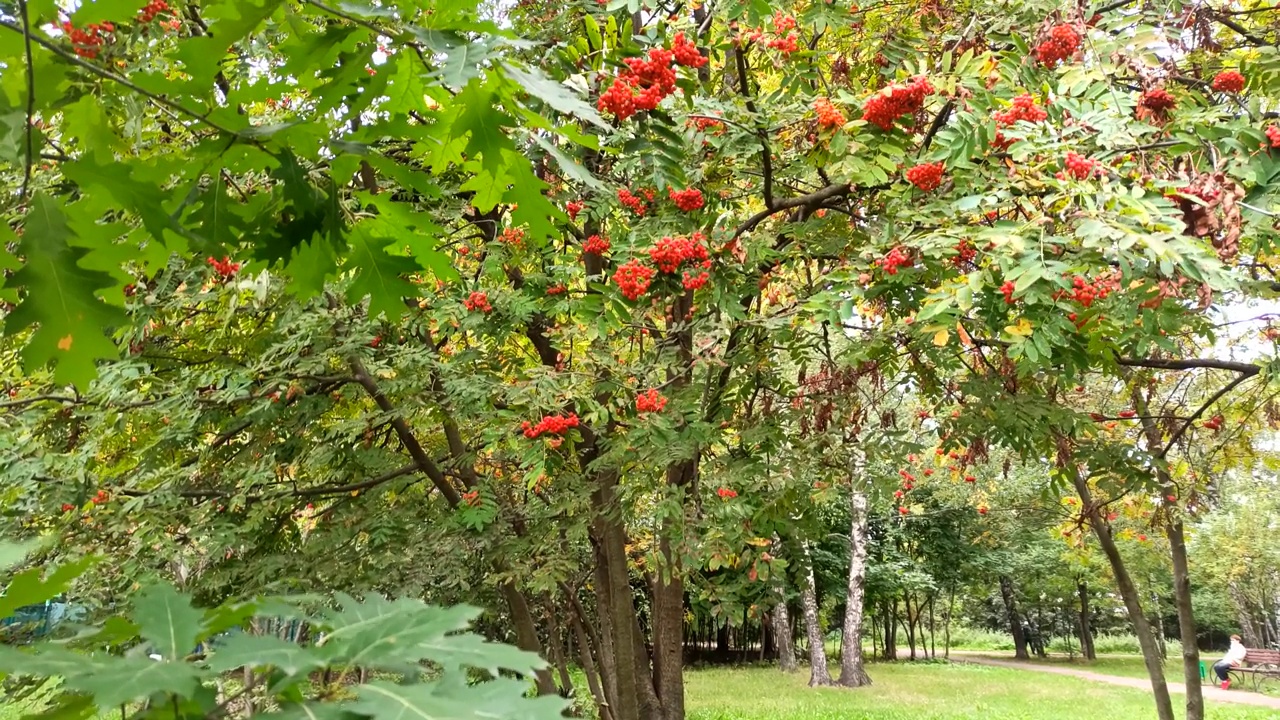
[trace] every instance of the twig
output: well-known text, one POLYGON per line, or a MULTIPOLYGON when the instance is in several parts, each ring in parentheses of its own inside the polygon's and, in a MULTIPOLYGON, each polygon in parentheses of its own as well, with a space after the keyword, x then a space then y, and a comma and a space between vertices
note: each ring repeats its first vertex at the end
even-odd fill
POLYGON ((238 137, 240 132, 222 126, 202 115, 162 96, 151 92, 133 83, 125 78, 86 61, 68 52, 51 41, 31 35, 18 26, 0 20, 0 27, 24 35, 28 42, 32 41, 66 61, 98 76, 112 81, 174 112, 191 118, 219 132, 238 137))
POLYGON ((1162 458, 1166 457, 1176 442, 1180 439, 1196 420, 1200 417, 1214 404, 1220 399, 1242 383, 1252 377, 1257 373, 1242 373, 1208 399, 1191 417, 1187 419, 1171 437, 1157 457, 1162 458))
POLYGON ((19 7, 21 16, 26 62, 27 97, 26 110, 25 145, 25 159, 24 176, 19 199, 20 203, 25 202, 28 196, 33 167, 34 153, 35 78, 27 0, 19 0, 19 7))

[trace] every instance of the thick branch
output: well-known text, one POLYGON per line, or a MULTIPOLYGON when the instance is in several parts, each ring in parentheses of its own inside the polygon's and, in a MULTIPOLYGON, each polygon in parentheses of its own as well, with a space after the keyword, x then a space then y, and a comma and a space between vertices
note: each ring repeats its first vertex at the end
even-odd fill
POLYGON ((833 184, 812 193, 782 200, 748 218, 744 223, 737 228, 733 234, 734 238, 752 230, 765 220, 778 213, 791 209, 802 207, 817 207, 827 200, 849 194, 853 189, 853 185, 846 183, 833 184))

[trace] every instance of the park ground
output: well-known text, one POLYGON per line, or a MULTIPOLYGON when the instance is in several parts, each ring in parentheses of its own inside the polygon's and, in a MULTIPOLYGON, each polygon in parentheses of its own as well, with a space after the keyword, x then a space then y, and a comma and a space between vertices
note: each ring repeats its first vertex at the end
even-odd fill
MULTIPOLYGON (((1073 677, 957 661, 953 663, 879 663, 869 666, 874 685, 856 690, 807 687, 807 671, 785 676, 773 667, 719 668, 690 671, 687 676, 687 699, 690 720, 1154 720, 1155 714, 1149 692, 1073 677)), ((1206 720, 1275 720, 1280 714, 1276 709, 1222 703, 1208 700, 1206 720)), ((1101 659, 1088 669, 1104 674, 1133 678, 1135 664, 1141 673, 1141 659, 1117 657, 1101 659)))

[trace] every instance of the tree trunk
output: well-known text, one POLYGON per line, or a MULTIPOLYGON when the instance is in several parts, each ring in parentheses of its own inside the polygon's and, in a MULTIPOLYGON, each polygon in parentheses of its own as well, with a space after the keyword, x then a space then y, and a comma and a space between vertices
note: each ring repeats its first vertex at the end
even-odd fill
POLYGON ((780 598, 772 613, 773 629, 773 635, 779 658, 779 667, 783 672, 790 673, 798 670, 788 609, 784 598, 780 598))
POLYGON ((1079 601, 1079 608, 1078 617, 1081 642, 1081 652, 1086 660, 1097 660, 1092 633, 1088 587, 1084 579, 1077 579, 1077 590, 1079 601))
POLYGON ((884 640, 882 648, 882 657, 887 661, 897 661, 897 649, 896 640, 897 624, 896 599, 887 599, 884 603, 883 619, 884 629, 884 640))
MULTIPOLYGON (((1173 571, 1173 590, 1178 618, 1183 660, 1187 720, 1203 720, 1204 708, 1199 671, 1198 635, 1194 615, 1183 524, 1176 507, 1168 509, 1164 525, 1169 542, 1173 571)), ((1163 432, 1149 412, 1148 398, 1136 384, 1132 390, 1135 407, 1141 417, 1148 452, 1159 460, 1164 460, 1163 432)), ((1165 495, 1176 499, 1177 490, 1164 464, 1156 462, 1156 471, 1165 495)))
POLYGON ((949 659, 950 641, 950 630, 951 622, 954 610, 955 589, 954 584, 949 590, 948 603, 944 621, 944 658, 949 659))
POLYGON ((805 575, 805 583, 802 594, 802 600, 809 650, 811 674, 809 683, 811 687, 830 685, 831 681, 821 628, 819 622, 816 595, 816 583, 809 549, 807 543, 804 545, 805 575))
POLYGON ((568 669, 568 662, 565 651, 565 642, 557 616, 557 610, 552 597, 546 596, 545 601, 548 623, 548 647, 558 674, 560 694, 564 697, 571 697, 573 693, 573 684, 568 669))
POLYGON ((612 713, 612 708, 604 692, 600 676, 586 631, 577 613, 572 613, 571 618, 575 638, 579 653, 579 658, 586 676, 589 689, 597 705, 599 720, 614 720, 612 713))
MULTIPOLYGON (((1159 720, 1174 720, 1174 716, 1170 694, 1164 675, 1160 654, 1152 629, 1143 612, 1140 596, 1115 543, 1110 526, 1094 501, 1086 479, 1072 461, 1060 468, 1068 473, 1087 513, 1091 525, 1108 560, 1137 638, 1143 653, 1144 661, 1151 682, 1159 720)), ((1197 672, 1197 686, 1199 681, 1197 672)))
MULTIPOLYGON (((522 650, 542 654, 542 648, 539 640, 535 623, 527 602, 522 592, 509 582, 505 582, 499 587, 510 611, 517 638, 517 646, 522 650)), ((542 669, 535 672, 535 682, 539 696, 557 694, 557 687, 550 670, 542 669)))
POLYGON ((1026 635, 1024 631, 1021 619, 1017 611, 1016 602, 1011 579, 1005 575, 1001 575, 999 581, 1001 594, 1015 647, 1015 658, 1020 659, 1029 659, 1026 635))
MULTIPOLYGON (((666 720, 684 720, 683 656, 684 580, 679 550, 672 545, 683 535, 684 520, 682 516, 664 519, 659 542, 659 554, 662 561, 653 584, 653 642, 654 686, 666 720)), ((697 471, 696 458, 670 464, 667 469, 667 486, 683 498, 686 488, 691 488, 697 471)))
POLYGON ((847 587, 846 604, 841 643, 841 669, 838 685, 851 688, 870 685, 871 681, 865 670, 862 653, 862 641, 864 612, 867 547, 867 501, 865 493, 855 489, 851 495, 850 560, 847 587))
POLYGON ((1197 642, 1198 634, 1194 614, 1183 523, 1177 517, 1170 517, 1166 529, 1170 545, 1173 568, 1174 595, 1178 618, 1181 643, 1185 686, 1186 720, 1204 720, 1204 704, 1199 672, 1200 659, 1197 642))

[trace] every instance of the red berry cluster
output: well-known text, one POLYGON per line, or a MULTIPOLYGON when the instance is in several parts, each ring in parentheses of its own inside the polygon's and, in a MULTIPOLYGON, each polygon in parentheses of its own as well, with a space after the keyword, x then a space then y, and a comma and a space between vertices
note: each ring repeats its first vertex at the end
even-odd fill
POLYGON ((717 495, 722 499, 730 499, 735 498, 739 495, 736 491, 726 487, 722 487, 717 490, 717 495))
MULTIPOLYGON (((1033 123, 1041 122, 1047 119, 1048 115, 1047 111, 1038 105, 1033 95, 1025 93, 1014 98, 1011 105, 1008 109, 996 112, 992 115, 998 127, 1009 127, 1021 121, 1033 123)), ((995 138, 991 144, 1001 150, 1007 149, 1014 141, 1006 137, 998 129, 995 138)))
POLYGON ((884 269, 887 274, 892 275, 896 275, 900 267, 911 265, 911 259, 905 250, 900 246, 892 249, 882 258, 875 260, 875 265, 884 269))
POLYGON ((896 119, 904 115, 913 115, 922 108, 925 97, 934 93, 935 89, 926 77, 918 76, 906 85, 893 84, 881 90, 868 98, 863 107, 863 118, 887 131, 891 129, 896 119))
POLYGON ((672 52, 676 63, 683 66, 694 68, 702 67, 708 62, 708 58, 702 55, 694 44, 687 40, 683 32, 679 32, 672 38, 672 52))
POLYGON ((836 129, 842 127, 846 120, 842 113, 838 110, 828 98, 820 97, 815 101, 814 106, 817 113, 819 126, 830 129, 836 129))
POLYGON ((1219 414, 1206 421, 1203 422, 1204 427, 1214 430, 1216 432, 1220 430, 1224 420, 1223 416, 1219 414))
POLYGON ((109 494, 104 490, 98 490, 94 497, 90 499, 90 502, 96 505, 101 504, 106 504, 109 500, 109 494))
POLYGON ((568 201, 565 205, 565 209, 570 221, 576 221, 576 216, 584 209, 585 204, 579 201, 568 201))
POLYGON ((115 29, 113 23, 105 22, 98 24, 88 24, 85 29, 78 28, 67 21, 62 23, 61 28, 67 35, 71 42, 74 51, 78 56, 88 59, 93 59, 97 57, 100 48, 104 42, 104 35, 113 33, 115 29))
POLYGON ((692 45, 688 45, 681 34, 677 51, 656 48, 650 49, 647 58, 627 58, 623 60, 628 69, 617 76, 598 101, 598 108, 603 112, 610 112, 619 120, 624 120, 641 110, 653 110, 664 99, 675 91, 676 74, 671 62, 696 68, 706 63, 706 59, 692 45))
POLYGON ((646 293, 657 270, 645 265, 635 258, 618 267, 614 275, 613 280, 619 287, 624 297, 633 301, 638 299, 646 293))
POLYGON ((705 268, 710 266, 708 252, 704 244, 705 237, 702 233, 696 232, 690 236, 662 237, 649 251, 650 258, 662 273, 673 274, 685 263, 698 264, 705 268))
POLYGON ((1264 132, 1269 141, 1272 148, 1280 148, 1280 125, 1272 124, 1266 128, 1264 132))
POLYGON ((1015 283, 1012 281, 1006 281, 1000 286, 999 290, 1004 296, 1005 304, 1014 304, 1015 301, 1013 297, 1015 290, 1015 283))
POLYGON ((221 261, 213 257, 209 257, 206 262, 213 268, 215 274, 224 280, 235 276, 242 265, 239 263, 230 261, 229 257, 224 257, 221 261))
POLYGON ((660 412, 664 409, 668 401, 666 397, 662 396, 656 389, 649 389, 647 392, 638 394, 636 401, 636 408, 639 413, 660 412))
POLYGON ((547 287, 546 294, 550 296, 560 295, 567 292, 567 287, 561 283, 547 287))
POLYGON ((669 197, 681 211, 690 212, 704 207, 704 199, 701 191, 696 188, 690 188, 680 191, 678 191, 673 188, 669 188, 669 197))
POLYGON ((516 247, 520 247, 523 243, 525 236, 524 230, 520 228, 507 228, 499 235, 498 240, 503 243, 516 247))
POLYGON ((1226 70, 1218 73, 1214 78, 1211 84, 1212 89, 1219 92, 1234 93, 1240 93, 1245 87, 1246 79, 1242 74, 1235 70, 1226 70))
POLYGON ((1064 164, 1066 175, 1078 180, 1084 180, 1103 174, 1103 167, 1101 162, 1070 151, 1065 155, 1064 164))
POLYGON ((977 250, 972 242, 966 240, 959 243, 955 246, 957 255, 952 258, 953 265, 959 267, 972 262, 977 258, 977 250))
POLYGON ((583 246, 583 252, 602 255, 610 249, 611 245, 609 240, 599 235, 591 235, 586 241, 583 246))
POLYGON ((617 194, 619 201, 624 205, 631 209, 633 213, 642 218, 646 214, 648 207, 648 202, 652 202, 654 198, 654 193, 650 190, 641 190, 640 194, 644 196, 643 198, 639 195, 634 194, 627 188, 620 188, 617 194))
POLYGON ((480 291, 473 291, 464 302, 464 307, 469 311, 479 311, 486 314, 491 312, 492 308, 487 297, 487 293, 480 291))
POLYGON ((470 507, 478 507, 482 502, 480 498, 478 490, 471 490, 461 495, 461 499, 470 507))
POLYGON ((1163 88, 1154 88, 1143 93, 1140 100, 1140 103, 1142 107, 1154 112, 1161 112, 1176 107, 1176 100, 1168 91, 1163 88))
POLYGON ((144 23, 148 23, 152 21, 159 15, 169 12, 171 9, 166 0, 151 0, 148 4, 141 9, 138 14, 138 21, 144 23))
POLYGON ((695 291, 706 286, 710 279, 709 271, 705 270, 695 272, 687 270, 683 273, 682 280, 682 284, 684 288, 691 291, 695 291))
POLYGON ((945 166, 943 162, 925 163, 909 169, 906 173, 907 180, 921 190, 927 192, 934 190, 940 185, 944 172, 945 166))
POLYGON ((719 131, 723 130, 724 126, 723 122, 709 117, 697 117, 690 120, 692 124, 697 130, 705 132, 712 129, 719 131))
POLYGON ((794 16, 788 15, 779 10, 774 13, 772 19, 775 33, 780 34, 797 29, 798 25, 797 21, 794 16))
POLYGON ((1051 29, 1048 38, 1039 44, 1035 50, 1036 58, 1046 67, 1052 67, 1063 61, 1073 57, 1079 50, 1081 43, 1081 37, 1072 25, 1060 24, 1051 29))
POLYGON ((525 438, 535 439, 544 434, 561 436, 567 429, 579 427, 579 419, 575 413, 568 416, 555 415, 545 416, 535 425, 527 421, 523 422, 521 427, 525 438))
POLYGON ((1081 276, 1074 276, 1072 283, 1073 289, 1070 296, 1084 307, 1089 309, 1096 300, 1105 300, 1112 291, 1118 288, 1118 283, 1111 277, 1098 277, 1092 282, 1081 276))
POLYGON ((798 35, 793 31, 784 36, 779 36, 772 39, 767 43, 767 47, 777 50, 785 55, 789 55, 799 50, 798 35))
POLYGON ((62 512, 64 513, 73 511, 76 507, 72 504, 68 503, 64 503, 61 507, 62 512))

